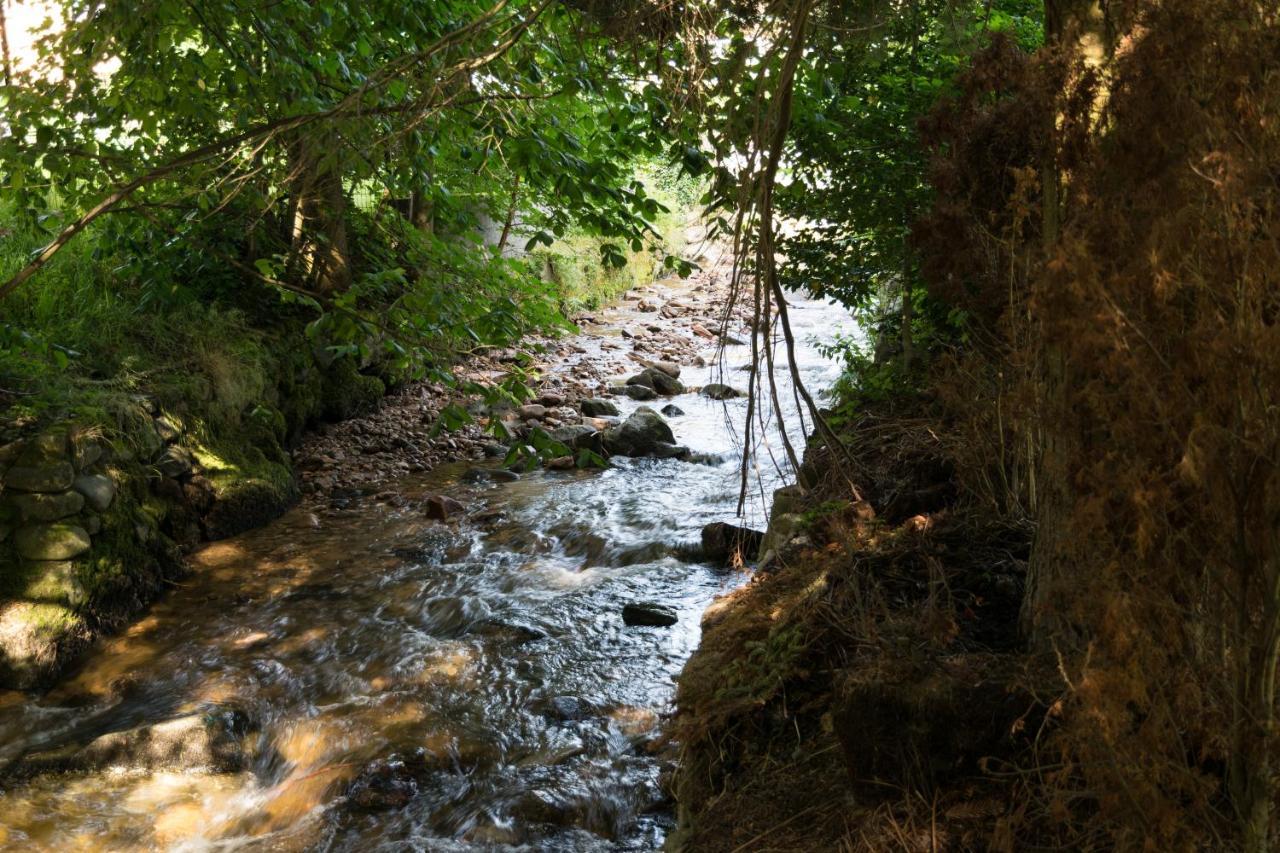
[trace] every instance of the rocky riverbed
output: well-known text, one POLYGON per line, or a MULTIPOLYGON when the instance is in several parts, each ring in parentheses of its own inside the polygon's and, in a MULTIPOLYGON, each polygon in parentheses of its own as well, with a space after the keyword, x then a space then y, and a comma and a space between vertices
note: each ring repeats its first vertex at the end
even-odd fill
POLYGON ((616 304, 574 318, 581 332, 562 338, 533 337, 520 348, 474 354, 455 369, 461 380, 484 384, 499 382, 517 362, 540 378, 529 404, 493 412, 437 383, 415 383, 388 395, 374 413, 325 426, 307 437, 294 454, 306 505, 319 509, 385 493, 380 485, 397 476, 425 472, 445 462, 485 459, 498 442, 484 430, 490 418, 498 417, 517 432, 538 424, 549 431, 582 423, 584 418, 610 415, 597 401, 636 395, 623 380, 664 366, 678 375, 679 366, 707 366, 721 339, 740 342, 749 332, 748 306, 738 306, 731 318, 724 317, 729 288, 723 259, 715 257, 700 271, 685 280, 668 280, 627 292, 616 304), (452 403, 472 408, 476 421, 454 432, 437 429, 440 411, 452 403))

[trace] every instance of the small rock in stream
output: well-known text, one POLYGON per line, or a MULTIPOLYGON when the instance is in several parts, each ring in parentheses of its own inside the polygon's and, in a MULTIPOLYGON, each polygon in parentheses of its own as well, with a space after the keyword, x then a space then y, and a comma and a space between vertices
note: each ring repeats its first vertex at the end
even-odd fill
POLYGON ((616 416, 620 414, 619 410, 616 405, 610 401, 596 398, 587 398, 580 402, 580 410, 583 416, 588 417, 599 417, 616 416))
POLYGON ((629 626, 642 626, 665 627, 678 623, 678 614, 674 609, 665 605, 649 602, 634 602, 626 604, 623 608, 622 615, 624 623, 629 626))
POLYGON ((737 398, 743 396, 741 392, 727 385, 719 383, 710 383, 702 388, 701 394, 711 399, 720 401, 737 398))
POLYGON ((668 404, 660 410, 662 414, 668 417, 675 417, 685 415, 684 411, 674 404, 668 404))
POLYGON ((466 509, 460 502, 448 496, 436 494, 427 496, 424 502, 424 513, 427 519, 446 521, 463 513, 466 509))

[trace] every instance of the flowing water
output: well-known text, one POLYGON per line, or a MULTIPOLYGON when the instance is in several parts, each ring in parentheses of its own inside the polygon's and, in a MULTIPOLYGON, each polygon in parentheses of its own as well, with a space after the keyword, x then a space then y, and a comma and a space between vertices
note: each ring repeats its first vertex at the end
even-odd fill
MULTIPOLYGON (((76 674, 40 700, 11 701, 0 709, 0 760, 170 720, 201 719, 203 724, 171 745, 155 734, 153 748, 198 750, 210 720, 242 746, 246 759, 235 773, 106 765, 8 783, 0 798, 0 846, 26 850, 297 850, 652 850, 660 847, 671 821, 658 782, 667 758, 657 736, 681 667, 699 641, 699 615, 715 596, 741 583, 746 575, 680 559, 678 545, 697 542, 703 524, 735 520, 739 476, 735 434, 747 404, 685 395, 671 399, 685 414, 668 419, 680 443, 724 459, 719 465, 620 457, 608 471, 535 472, 510 483, 475 482, 462 464, 384 485, 408 499, 400 509, 368 499, 319 518, 300 508, 264 528, 205 548, 195 556, 193 574, 124 634, 103 643, 76 674), (657 602, 679 611, 674 628, 626 627, 619 612, 630 601, 657 602), (439 491, 457 498, 469 509, 460 524, 424 522, 415 498, 439 491), (357 801, 360 788, 394 800, 357 801)), ((800 301, 793 306, 801 372, 810 389, 828 386, 838 371, 812 344, 854 327, 850 317, 831 305, 800 301)), ((687 386, 718 379, 743 388, 749 346, 728 347, 724 370, 685 368, 687 386)), ((779 476, 763 450, 746 522, 760 527, 779 476)), ((801 440, 792 390, 779 387, 796 440, 801 440)), ((599 339, 586 335, 576 341, 592 359, 599 339)))

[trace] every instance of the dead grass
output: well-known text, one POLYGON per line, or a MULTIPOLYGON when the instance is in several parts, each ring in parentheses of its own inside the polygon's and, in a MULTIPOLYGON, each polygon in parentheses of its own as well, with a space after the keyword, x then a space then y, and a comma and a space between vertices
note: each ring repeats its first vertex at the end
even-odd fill
MULTIPOLYGON (((942 422, 924 398, 870 412, 846 429, 875 517, 850 499, 842 478, 833 475, 805 498, 811 545, 782 555, 782 565, 717 603, 704 622, 703 643, 681 676, 675 737, 681 742, 681 772, 677 782, 686 850, 1010 850, 1026 818, 1012 805, 1020 774, 1005 771, 1033 753, 1049 707, 1027 683, 1044 683, 1044 675, 1032 677, 1022 659, 1017 624, 1030 530, 965 502, 946 456, 942 422)), ((832 469, 821 448, 809 448, 817 470, 832 469)))

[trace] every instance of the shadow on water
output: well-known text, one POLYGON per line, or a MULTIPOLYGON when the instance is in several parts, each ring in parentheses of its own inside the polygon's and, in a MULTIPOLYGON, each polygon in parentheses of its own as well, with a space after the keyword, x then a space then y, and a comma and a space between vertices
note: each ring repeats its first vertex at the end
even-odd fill
MULTIPOLYGON (((671 819, 659 781, 665 760, 655 738, 678 672, 699 640, 699 615, 713 597, 744 580, 697 561, 696 544, 704 524, 734 519, 738 471, 730 424, 745 412, 745 400, 719 402, 684 394, 671 424, 680 442, 724 461, 622 460, 605 472, 537 472, 505 484, 466 476, 466 466, 452 466, 393 484, 408 501, 397 509, 368 501, 316 518, 300 508, 264 529, 209 546, 194 556, 192 576, 125 633, 103 643, 76 673, 42 699, 0 706, 0 760, 14 768, 40 760, 65 760, 69 773, 11 776, 0 796, 0 843, 28 849, 426 849, 651 850, 660 847, 671 819), (639 600, 667 605, 680 616, 672 628, 626 627, 619 616, 623 604, 639 600), (450 526, 425 521, 417 508, 424 494, 445 491, 468 506, 467 518, 450 526), (97 764, 75 764, 82 746, 121 745, 97 764), (212 767, 203 739, 234 748, 224 766, 212 767), (136 754, 160 748, 165 730, 179 733, 159 760, 139 761, 136 754)), ((833 335, 842 316, 824 305, 799 302, 792 312, 800 337, 833 335)), ((811 387, 829 385, 837 369, 806 345, 799 361, 811 387)), ((780 482, 766 458, 748 521, 759 527, 767 509, 760 497, 780 482)), ((685 369, 689 386, 713 380, 710 369, 685 369)), ((747 347, 732 347, 730 368, 746 359, 747 347)))

